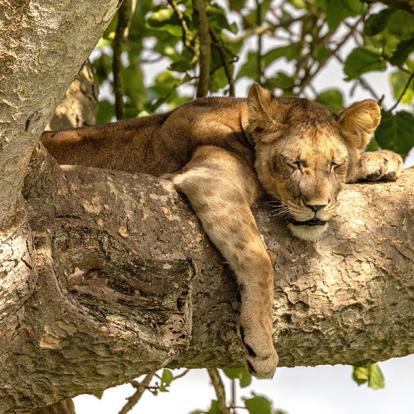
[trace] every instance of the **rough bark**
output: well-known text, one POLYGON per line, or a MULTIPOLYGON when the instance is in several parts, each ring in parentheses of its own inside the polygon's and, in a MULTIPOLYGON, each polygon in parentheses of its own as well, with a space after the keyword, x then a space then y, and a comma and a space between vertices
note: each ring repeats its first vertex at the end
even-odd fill
POLYGON ((61 99, 64 93, 116 11, 120 0, 98 0, 92 3, 84 1, 16 1, 0 0, 0 347, 0 367, 13 348, 16 331, 22 328, 25 311, 25 302, 31 295, 37 279, 37 274, 34 264, 31 234, 21 196, 23 181, 32 150, 54 110, 57 101, 61 99))
MULTIPOLYGON (((82 68, 66 92, 64 97, 58 104, 53 115, 45 130, 60 130, 70 128, 77 128, 96 124, 96 112, 98 100, 98 86, 94 76, 91 64, 87 60, 82 68)), ((31 414, 76 414, 75 406, 71 399, 66 399, 48 406, 33 410, 31 414)))
MULTIPOLYGON (((243 361, 242 349, 236 330, 238 304, 233 279, 222 258, 209 242, 187 204, 175 191, 170 182, 148 176, 67 166, 62 172, 44 152, 40 151, 33 159, 25 190, 39 278, 33 294, 26 302, 24 320, 19 329, 10 330, 14 350, 2 364, 0 412, 20 412, 15 408, 42 405, 83 392, 91 392, 124 382, 142 373, 165 366, 216 367, 240 365, 243 361)), ((326 238, 314 244, 299 241, 290 236, 283 222, 271 217, 265 206, 257 206, 256 217, 274 261, 276 276, 274 314, 275 338, 282 366, 352 363, 381 360, 414 352, 414 183, 414 169, 406 171, 398 183, 351 185, 343 192, 340 208, 326 238)))
POLYGON ((0 167, 0 226, 5 226, 10 219, 14 217, 14 211, 19 198, 19 192, 15 189, 21 189, 25 171, 32 149, 57 103, 63 96, 69 85, 90 53, 118 7, 119 0, 75 1, 66 0, 58 2, 47 0, 30 1, 26 0, 16 1, 0 0, 0 115, 1 125, 0 146, 1 150, 0 167))

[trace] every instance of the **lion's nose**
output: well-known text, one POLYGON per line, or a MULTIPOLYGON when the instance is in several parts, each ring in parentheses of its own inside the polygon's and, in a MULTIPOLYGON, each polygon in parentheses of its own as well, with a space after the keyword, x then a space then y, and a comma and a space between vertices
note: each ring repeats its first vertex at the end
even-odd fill
POLYGON ((316 213, 317 212, 327 206, 325 205, 327 204, 321 205, 311 205, 307 204, 306 207, 308 207, 316 213))
POLYGON ((310 209, 316 213, 320 210, 324 208, 329 204, 330 200, 327 200, 329 201, 325 204, 317 204, 309 203, 304 203, 306 207, 310 208, 310 209))

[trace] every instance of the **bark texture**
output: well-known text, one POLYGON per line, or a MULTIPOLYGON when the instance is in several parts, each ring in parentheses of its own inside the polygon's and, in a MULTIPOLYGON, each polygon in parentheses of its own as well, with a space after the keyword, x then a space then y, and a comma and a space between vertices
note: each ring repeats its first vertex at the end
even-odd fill
POLYGON ((17 331, 23 328, 26 301, 33 292, 37 279, 31 233, 21 195, 23 181, 32 151, 42 131, 53 113, 56 104, 61 98, 118 8, 119 0, 98 0, 92 3, 84 1, 16 1, 0 0, 0 350, 0 367, 8 357, 19 335, 17 331))
MULTIPOLYGON (((176 193, 169 181, 146 176, 78 167, 66 167, 62 170, 40 148, 32 161, 24 192, 28 209, 39 278, 33 294, 26 302, 24 321, 18 329, 10 330, 14 350, 2 364, 0 412, 17 412, 16 407, 41 406, 79 393, 92 392, 126 381, 142 373, 165 366, 210 367, 239 366, 244 360, 236 326, 238 307, 235 284, 222 258, 208 240, 184 199, 176 193)), ((258 223, 272 256, 276 274, 274 314, 274 336, 282 366, 368 362, 414 353, 414 169, 409 169, 397 183, 349 185, 343 193, 338 214, 325 238, 314 244, 293 239, 282 221, 272 218, 266 207, 258 205, 255 212, 258 223)))
POLYGON ((119 0, 75 1, 66 0, 58 2, 47 0, 30 1, 26 0, 16 1, 0 0, 0 120, 1 124, 0 139, 1 156, 0 161, 0 226, 6 225, 13 215, 20 193, 15 189, 21 189, 26 167, 34 145, 52 114, 57 103, 64 95, 69 85, 92 50, 117 9, 119 0))

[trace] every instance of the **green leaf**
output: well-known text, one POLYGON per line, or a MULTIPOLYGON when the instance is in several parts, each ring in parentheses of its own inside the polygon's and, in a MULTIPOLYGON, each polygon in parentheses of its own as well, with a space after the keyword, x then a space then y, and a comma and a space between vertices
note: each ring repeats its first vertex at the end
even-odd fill
POLYGON ((146 20, 147 24, 151 26, 152 27, 160 27, 168 23, 171 23, 174 16, 174 11, 170 8, 165 7, 155 11, 148 16, 147 16, 146 20))
POLYGON ((246 1, 244 0, 229 0, 229 5, 232 10, 239 11, 245 6, 246 1))
POLYGON ((247 369, 245 368, 227 368, 223 369, 223 371, 226 376, 231 379, 238 379, 241 387, 243 388, 249 386, 251 383, 252 379, 251 375, 247 369))
POLYGON ((171 71, 167 70, 162 72, 158 75, 154 81, 153 86, 149 89, 151 93, 155 95, 156 98, 164 97, 173 89, 177 87, 180 83, 179 79, 175 77, 171 71))
POLYGON ((141 69, 137 64, 132 64, 127 67, 123 68, 121 72, 121 77, 123 89, 123 92, 133 103, 138 104, 141 102, 146 91, 145 86, 143 80, 143 74, 141 69))
POLYGON ((369 47, 357 47, 347 56, 344 67, 344 73, 348 76, 348 80, 351 79, 356 79, 364 73, 372 71, 384 71, 386 68, 386 63, 383 59, 379 51, 373 48, 369 47))
POLYGON ((249 413, 250 414, 272 414, 272 404, 270 400, 263 396, 258 396, 253 393, 254 397, 252 398, 246 399, 248 398, 243 398, 246 407, 249 413))
POLYGON ((381 148, 375 138, 372 138, 365 150, 366 151, 376 151, 381 150, 381 148))
POLYGON ((215 73, 211 75, 210 80, 210 91, 215 92, 225 88, 228 86, 228 80, 225 71, 223 67, 220 67, 219 69, 214 72, 215 73))
POLYGON ((212 400, 210 409, 204 414, 220 414, 219 408, 218 405, 218 401, 216 400, 212 400))
POLYGON ((375 138, 380 146, 385 149, 391 149, 405 157, 414 145, 414 116, 410 113, 406 111, 400 111, 395 114, 384 112, 382 116, 382 121, 375 134, 375 138))
POLYGON ((316 101, 328 107, 330 110, 334 112, 338 112, 342 111, 344 107, 344 103, 343 96, 340 90, 336 89, 329 89, 320 93, 316 99, 316 101))
POLYGON ((410 53, 414 51, 414 38, 411 39, 399 42, 396 49, 392 55, 390 59, 390 61, 393 65, 398 66, 402 66, 405 62, 410 54, 410 53))
POLYGON ((246 62, 240 69, 235 79, 239 79, 243 77, 254 78, 256 72, 257 66, 257 56, 256 52, 252 51, 249 51, 247 57, 246 62))
POLYGON ((161 381, 167 386, 169 386, 173 380, 174 378, 172 372, 168 369, 163 369, 163 371, 161 377, 161 381))
POLYGON ((315 59, 319 62, 322 62, 326 60, 331 54, 332 53, 329 48, 326 47, 322 45, 323 46, 316 47, 314 54, 315 59))
POLYGON ((209 26, 221 31, 222 29, 226 29, 233 33, 237 33, 238 29, 237 24, 230 24, 227 18, 227 14, 225 10, 217 4, 211 4, 213 5, 208 5, 206 9, 208 17, 209 22, 209 26))
POLYGON ((112 58, 108 55, 104 53, 102 53, 100 57, 92 62, 95 74, 99 84, 101 84, 106 80, 107 80, 109 75, 112 71, 112 58))
POLYGON ((191 60, 181 59, 179 60, 177 60, 170 65, 168 69, 173 71, 180 72, 186 72, 192 69, 192 67, 191 60))
POLYGON ((173 10, 169 8, 160 8, 148 16, 146 22, 146 26, 153 29, 164 31, 175 37, 182 38, 182 29, 178 20, 173 10))
POLYGON ((278 71, 275 77, 271 79, 266 83, 266 87, 270 89, 279 88, 286 91, 292 89, 294 85, 294 81, 293 78, 282 71, 278 71))
POLYGON ((305 8, 306 4, 304 0, 290 0, 290 2, 294 7, 298 9, 302 9, 305 8))
POLYGON ((335 30, 339 25, 346 17, 355 16, 362 13, 364 9, 363 3, 359 0, 328 0, 326 11, 326 20, 328 24, 330 30, 335 30))
POLYGON ((383 31, 386 27, 393 10, 394 9, 386 8, 378 12, 369 16, 365 23, 364 29, 364 33, 369 36, 373 36, 383 31))
POLYGON ((264 63, 268 66, 276 60, 284 56, 288 61, 295 59, 299 56, 301 51, 301 47, 300 43, 293 43, 287 46, 278 47, 271 50, 264 54, 263 59, 264 63))
POLYGON ((352 377, 359 385, 367 383, 368 387, 376 390, 381 389, 385 387, 384 378, 382 372, 378 364, 366 364, 361 366, 354 366, 353 369, 352 377))
POLYGON ((371 366, 369 379, 368 382, 368 386, 373 389, 378 390, 376 389, 381 389, 385 387, 385 384, 384 377, 381 370, 378 365, 379 364, 372 364, 371 366))
MULTIPOLYGON (((393 90, 393 94, 395 99, 399 99, 403 91, 407 84, 411 74, 405 72, 397 71, 392 73, 390 77, 391 83, 393 90)), ((408 105, 414 100, 414 78, 410 83, 410 84, 402 98, 401 102, 408 105)))
POLYGON ((399 37, 404 40, 410 38, 414 33, 414 14, 401 10, 394 10, 389 19, 387 26, 388 31, 393 34, 397 35, 399 37))
POLYGON ((113 104, 106 100, 103 100, 98 103, 98 106, 96 118, 96 122, 97 124, 101 124, 110 122, 115 115, 114 106, 113 104))
POLYGON ((369 369, 367 365, 363 365, 365 366, 354 366, 353 369, 352 377, 355 382, 359 385, 363 384, 367 382, 369 378, 369 369))

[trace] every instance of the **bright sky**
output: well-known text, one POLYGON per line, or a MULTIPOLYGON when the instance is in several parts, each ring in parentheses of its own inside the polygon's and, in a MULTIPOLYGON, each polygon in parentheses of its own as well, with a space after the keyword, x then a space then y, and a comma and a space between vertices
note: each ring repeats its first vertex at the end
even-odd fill
MULTIPOLYGON (((242 392, 247 397, 251 391, 268 396, 274 401, 274 407, 282 409, 292 414, 414 414, 414 355, 407 357, 389 360, 380 364, 385 377, 386 387, 382 390, 374 391, 364 386, 359 387, 351 379, 351 368, 346 366, 332 366, 280 368, 274 380, 255 380, 252 386, 242 392)), ((163 393, 155 397, 149 393, 145 394, 140 402, 131 412, 150 414, 156 413, 187 414, 196 409, 207 409, 214 394, 205 370, 194 370, 190 374, 174 383, 169 393, 163 393)), ((102 401, 92 396, 80 396, 75 399, 77 414, 117 414, 125 402, 125 399, 133 393, 133 388, 128 384, 105 391, 102 401)), ((337 64, 329 64, 318 76, 316 86, 318 90, 335 87, 348 91, 350 85, 343 80, 342 68, 337 64)), ((393 102, 388 79, 389 73, 373 73, 366 77, 379 95, 385 94, 384 106, 389 107, 393 102)), ((358 87, 352 101, 372 97, 358 87)), ((245 96, 249 83, 242 83, 237 91, 237 96, 245 96)), ((414 150, 406 161, 406 165, 414 165, 414 150)), ((149 71, 150 75, 155 71, 149 71)))
MULTIPOLYGON (((413 382, 414 356, 390 360, 381 364, 386 384, 384 389, 375 391, 364 386, 359 386, 351 380, 351 368, 347 366, 332 366, 280 368, 273 380, 254 380, 252 385, 240 392, 242 396, 251 397, 251 390, 258 394, 265 395, 273 400, 275 408, 283 409, 290 414, 414 414, 413 382)), ((211 399, 214 399, 214 393, 205 370, 193 370, 183 378, 173 383, 169 392, 154 396, 147 392, 131 413, 152 414, 164 413, 179 414, 187 414, 196 409, 208 409, 211 399)), ((134 390, 129 384, 105 391, 102 401, 92 396, 80 396, 75 399, 77 414, 117 414, 134 390)), ((245 411, 240 409, 241 414, 245 411)))

